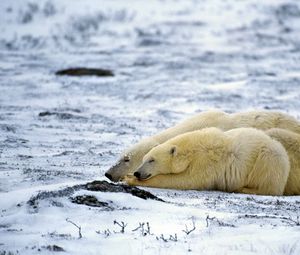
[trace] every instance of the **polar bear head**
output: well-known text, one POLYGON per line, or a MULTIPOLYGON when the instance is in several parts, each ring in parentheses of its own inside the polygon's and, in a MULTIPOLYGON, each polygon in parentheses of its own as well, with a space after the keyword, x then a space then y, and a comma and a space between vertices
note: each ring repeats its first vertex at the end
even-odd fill
POLYGON ((144 138, 146 139, 143 139, 138 143, 132 146, 124 152, 114 166, 111 167, 105 174, 106 177, 115 182, 122 180, 126 175, 132 175, 136 170, 142 162, 142 160, 146 153, 150 151, 153 147, 157 146, 159 143, 153 139, 149 138, 144 138))
POLYGON ((143 162, 133 174, 140 180, 145 180, 159 174, 170 174, 179 173, 183 171, 187 168, 189 162, 188 158, 181 155, 181 150, 177 145, 171 144, 164 144, 158 146, 154 148, 148 153, 143 157, 143 162))

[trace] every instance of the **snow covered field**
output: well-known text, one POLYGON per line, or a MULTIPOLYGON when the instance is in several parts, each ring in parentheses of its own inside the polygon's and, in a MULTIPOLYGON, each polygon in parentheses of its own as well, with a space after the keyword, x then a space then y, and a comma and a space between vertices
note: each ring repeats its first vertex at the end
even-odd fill
POLYGON ((146 189, 165 201, 144 200, 128 194, 66 189, 75 185, 98 179, 104 179, 103 174, 117 159, 120 152, 142 137, 153 134, 203 110, 218 108, 231 112, 254 109, 277 109, 300 118, 300 2, 291 0, 247 0, 243 1, 203 0, 126 1, 118 0, 0 0, 0 239, 0 255, 31 254, 50 254, 64 250, 65 254, 283 254, 300 254, 300 197, 267 197, 224 193, 146 189), (114 72, 114 77, 77 77, 55 76, 56 70, 78 66, 110 69, 114 72), (94 196, 106 206, 94 207, 72 203, 71 199, 77 196, 94 196), (56 196, 38 196, 33 204, 31 199, 45 191, 60 194, 56 196))

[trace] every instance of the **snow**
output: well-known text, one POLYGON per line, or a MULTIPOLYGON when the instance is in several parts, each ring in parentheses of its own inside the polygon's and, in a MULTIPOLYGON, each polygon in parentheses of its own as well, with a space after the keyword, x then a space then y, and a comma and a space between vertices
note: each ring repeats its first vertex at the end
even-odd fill
POLYGON ((200 111, 217 108, 230 112, 258 109, 272 109, 286 112, 300 119, 299 66, 299 54, 300 4, 293 0, 199 1, 167 0, 163 1, 79 0, 75 1, 61 0, 1 0, 0 5, 0 241, 0 254, 52 254, 53 244, 63 248, 66 254, 299 254, 300 222, 300 197, 270 197, 200 191, 183 191, 146 189, 167 202, 144 200, 123 193, 104 193, 79 190, 70 196, 93 195, 100 201, 109 203, 110 209, 92 207, 72 203, 67 195, 40 199, 36 208, 27 202, 42 191, 55 191, 97 179, 104 179, 103 174, 114 163, 123 150, 143 137, 156 133, 200 111), (115 77, 55 77, 55 70, 75 66, 106 68, 114 71, 115 77), (38 114, 45 111, 70 114, 68 119, 55 115, 42 117, 38 114), (142 223, 149 222, 150 234, 143 235, 140 229, 133 231, 142 223), (127 224, 124 234, 115 222, 127 224), (82 236, 79 240, 78 229, 66 218, 81 227, 82 236), (181 230, 193 228, 193 221, 196 228, 188 235, 181 230))

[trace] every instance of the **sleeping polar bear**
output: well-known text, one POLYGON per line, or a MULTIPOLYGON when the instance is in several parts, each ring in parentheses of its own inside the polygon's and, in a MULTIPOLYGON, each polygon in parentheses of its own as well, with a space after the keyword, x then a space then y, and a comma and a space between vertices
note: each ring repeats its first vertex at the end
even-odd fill
POLYGON ((125 151, 122 155, 118 162, 105 173, 106 177, 113 181, 118 181, 123 179, 127 175, 133 173, 142 162, 143 157, 154 147, 176 136, 184 133, 209 127, 216 127, 225 131, 236 128, 245 127, 253 127, 258 129, 265 130, 272 128, 279 128, 289 130, 294 132, 300 134, 300 122, 291 116, 283 113, 270 111, 254 111, 229 114, 221 111, 214 110, 203 112, 159 133, 151 137, 145 138, 125 151))
POLYGON ((252 128, 239 128, 231 130, 225 132, 216 128, 209 128, 191 132, 183 134, 171 139, 164 143, 157 146, 145 155, 142 163, 134 173, 134 177, 126 177, 127 184, 160 188, 206 190, 218 190, 222 191, 264 195, 283 195, 284 193, 290 171, 290 166, 289 157, 283 145, 266 134, 262 131, 252 128))

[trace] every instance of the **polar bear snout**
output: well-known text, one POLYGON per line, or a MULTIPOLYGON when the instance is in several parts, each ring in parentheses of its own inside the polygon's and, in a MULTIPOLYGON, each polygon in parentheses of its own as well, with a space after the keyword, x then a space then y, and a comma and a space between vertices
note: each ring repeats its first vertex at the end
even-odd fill
POLYGON ((121 178, 121 176, 122 176, 120 172, 122 172, 118 169, 115 169, 114 167, 110 169, 106 172, 105 171, 105 176, 110 180, 114 182, 118 182, 121 178))
POLYGON ((110 180, 114 179, 113 178, 112 175, 107 172, 106 171, 105 176, 110 180))
POLYGON ((123 161, 119 160, 118 162, 107 171, 105 172, 105 176, 110 180, 114 182, 118 182, 119 181, 125 176, 128 171, 128 167, 127 166, 123 161))
POLYGON ((139 172, 135 172, 134 175, 135 177, 140 178, 141 174, 139 172))
POLYGON ((148 173, 148 174, 144 172, 137 170, 139 171, 134 172, 134 176, 137 177, 138 180, 145 180, 151 177, 151 174, 148 173))

